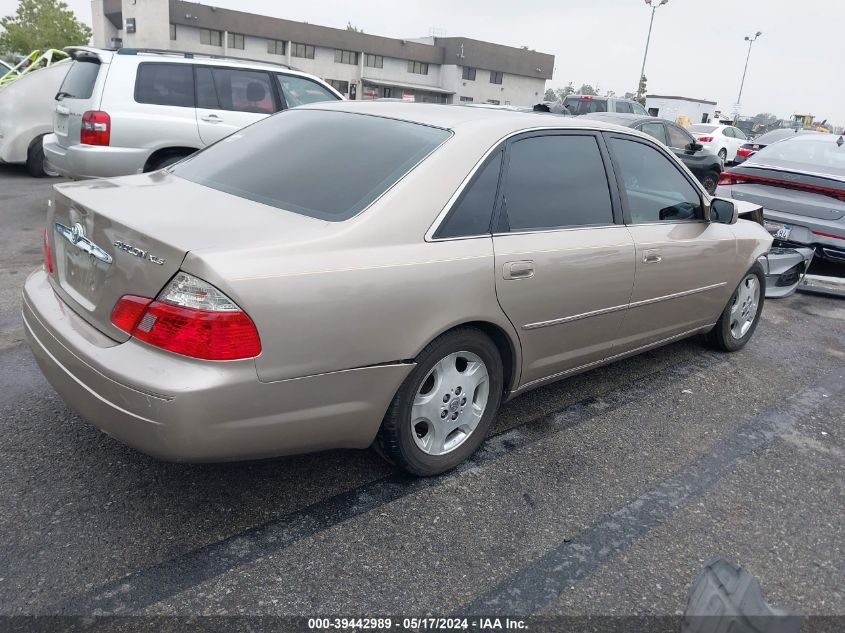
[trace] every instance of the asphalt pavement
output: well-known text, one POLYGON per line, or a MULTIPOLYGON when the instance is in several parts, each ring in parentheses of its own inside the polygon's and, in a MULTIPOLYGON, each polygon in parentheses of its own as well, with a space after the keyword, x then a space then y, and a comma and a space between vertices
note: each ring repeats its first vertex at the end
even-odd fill
POLYGON ((18 293, 27 274, 40 264, 46 201, 56 180, 34 180, 21 169, 0 166, 0 539, 0 616, 68 614, 334 616, 501 614, 671 616, 684 612, 690 585, 706 561, 722 555, 757 576, 767 602, 814 616, 845 616, 845 300, 800 294, 767 303, 752 343, 736 355, 714 352, 694 338, 522 395, 504 406, 486 445, 464 467, 439 478, 416 480, 402 475, 370 451, 340 451, 244 463, 207 465, 162 463, 131 450, 93 428, 68 409, 41 376, 23 340, 18 293))

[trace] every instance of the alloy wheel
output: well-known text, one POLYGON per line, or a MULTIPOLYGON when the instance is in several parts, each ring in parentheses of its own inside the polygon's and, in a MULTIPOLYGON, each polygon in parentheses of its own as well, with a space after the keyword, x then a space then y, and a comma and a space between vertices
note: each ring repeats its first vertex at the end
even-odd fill
POLYGON ((739 285, 730 312, 730 332, 735 339, 739 340, 749 331, 756 317, 759 306, 760 296, 760 284, 756 275, 748 274, 739 285))

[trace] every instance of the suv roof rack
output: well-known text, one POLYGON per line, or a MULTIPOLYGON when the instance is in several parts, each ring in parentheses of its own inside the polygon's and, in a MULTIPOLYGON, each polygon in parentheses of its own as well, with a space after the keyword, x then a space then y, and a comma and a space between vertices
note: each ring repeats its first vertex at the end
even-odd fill
POLYGON ((303 72, 294 66, 277 62, 247 58, 185 51, 181 51, 169 49, 143 48, 119 48, 115 54, 122 55, 153 54, 179 56, 188 59, 198 58, 217 59, 229 61, 239 61, 264 64, 272 66, 277 66, 296 71, 303 72))

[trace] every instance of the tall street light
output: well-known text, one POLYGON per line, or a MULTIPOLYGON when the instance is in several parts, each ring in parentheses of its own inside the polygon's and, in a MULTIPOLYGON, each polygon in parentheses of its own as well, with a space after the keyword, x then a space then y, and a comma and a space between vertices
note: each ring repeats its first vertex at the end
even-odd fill
POLYGON ((642 79, 644 75, 645 68, 648 51, 652 29, 655 11, 660 6, 667 4, 669 0, 644 0, 647 6, 651 7, 652 9, 651 17, 646 45, 641 72, 638 81, 637 99, 639 100, 642 95, 642 79))
POLYGON ((742 93, 746 76, 747 70, 748 65, 750 57, 751 47, 758 37, 762 35, 762 32, 758 31, 753 37, 745 36, 745 41, 748 41, 748 51, 744 69, 736 107, 738 112, 740 106, 742 93))

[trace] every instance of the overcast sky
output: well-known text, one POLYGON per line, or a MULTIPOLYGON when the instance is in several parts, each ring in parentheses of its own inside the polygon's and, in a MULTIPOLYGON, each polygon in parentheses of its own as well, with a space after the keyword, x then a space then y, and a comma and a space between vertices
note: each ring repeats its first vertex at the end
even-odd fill
MULTIPOLYGON (((721 110, 730 112, 736 100, 747 51, 745 36, 762 30, 763 34, 753 47, 742 100, 742 114, 772 112, 783 118, 801 110, 845 125, 845 0, 669 0, 668 4, 657 9, 646 71, 649 93, 679 95, 717 101, 721 110)), ((516 46, 525 46, 555 55, 555 74, 546 87, 559 87, 571 81, 576 88, 585 83, 622 93, 635 90, 647 33, 650 13, 643 0, 428 0, 309 0, 293 3, 270 0, 216 0, 205 4, 342 28, 350 21, 368 33, 401 38, 428 36, 432 27, 450 36, 462 36, 516 46)), ((65 0, 82 20, 90 24, 90 0, 65 0)), ((0 16, 13 13, 18 0, 0 0, 0 16)))

